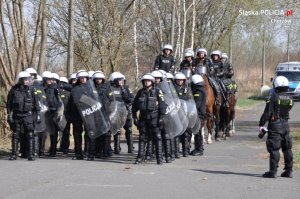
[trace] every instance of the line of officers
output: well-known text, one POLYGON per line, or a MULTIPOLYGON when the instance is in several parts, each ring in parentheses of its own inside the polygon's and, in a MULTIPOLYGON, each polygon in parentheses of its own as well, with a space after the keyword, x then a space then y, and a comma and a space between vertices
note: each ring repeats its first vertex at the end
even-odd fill
MULTIPOLYGON (((176 158, 180 158, 179 151, 179 142, 182 141, 182 153, 185 158, 190 154, 195 155, 203 155, 203 146, 201 134, 195 135, 195 149, 190 152, 191 136, 191 130, 187 129, 185 133, 172 139, 168 138, 167 134, 163 129, 163 117, 166 113, 168 105, 165 102, 163 93, 158 86, 163 80, 163 71, 154 71, 149 74, 145 74, 141 79, 143 87, 137 93, 135 97, 126 84, 126 80, 124 75, 118 72, 111 73, 108 82, 103 72, 99 71, 89 73, 88 71, 81 70, 71 75, 68 80, 66 77, 59 77, 57 74, 46 71, 40 77, 34 68, 27 68, 26 70, 19 73, 16 79, 16 83, 9 92, 7 100, 7 110, 8 116, 7 120, 12 130, 12 153, 9 160, 16 160, 19 156, 33 161, 37 156, 41 157, 45 156, 45 143, 48 135, 50 138, 50 148, 48 152, 50 157, 55 157, 57 152, 57 147, 59 136, 59 130, 62 134, 60 140, 60 145, 59 150, 65 154, 69 154, 70 140, 70 129, 71 123, 73 128, 74 146, 74 159, 82 161, 87 153, 87 160, 94 160, 94 158, 99 156, 105 158, 112 156, 112 153, 118 154, 121 152, 120 141, 120 131, 113 136, 114 141, 112 150, 111 143, 111 133, 109 132, 96 139, 95 149, 91 151, 90 140, 86 132, 84 136, 84 148, 82 148, 83 142, 82 136, 85 127, 77 106, 75 105, 72 94, 72 89, 81 85, 87 84, 91 78, 104 106, 111 101, 117 100, 124 103, 128 111, 127 119, 124 125, 126 141, 127 141, 128 153, 133 153, 134 149, 132 134, 132 122, 138 127, 139 135, 138 155, 135 163, 140 163, 144 160, 150 160, 156 156, 157 164, 162 164, 163 160, 163 151, 166 162, 170 162, 176 158), (60 128, 59 122, 62 116, 60 107, 64 107, 63 112, 67 124, 60 128), (42 122, 46 126, 41 126, 42 122)), ((192 93, 193 91, 199 115, 202 119, 205 112, 205 95, 203 78, 199 75, 192 76, 192 90, 188 89, 186 82, 186 76, 182 73, 178 73, 174 76, 168 72, 168 84, 173 82, 179 97, 183 99, 192 93)))
MULTIPOLYGON (((168 106, 164 100, 164 94, 159 88, 159 84, 163 80, 162 73, 157 71, 157 69, 168 72, 174 72, 175 61, 172 55, 172 46, 167 44, 162 50, 162 54, 156 58, 153 73, 144 75, 141 79, 143 88, 138 91, 136 96, 134 97, 128 86, 124 75, 118 72, 112 73, 107 82, 105 75, 100 71, 89 71, 81 70, 71 75, 68 79, 46 70, 40 77, 34 68, 29 68, 19 73, 16 79, 16 83, 9 92, 7 102, 8 122, 12 130, 12 152, 10 160, 15 160, 19 156, 33 160, 38 156, 42 158, 45 154, 45 145, 47 134, 50 138, 50 148, 48 152, 50 157, 56 157, 59 131, 62 132, 59 150, 65 154, 69 153, 70 139, 70 124, 73 128, 74 148, 75 155, 73 159, 82 160, 87 153, 87 160, 94 160, 95 156, 110 157, 112 153, 119 154, 121 150, 120 143, 120 131, 113 135, 114 145, 112 150, 111 143, 111 132, 97 138, 95 150, 91 150, 90 139, 86 132, 84 136, 84 148, 82 149, 84 126, 78 108, 75 104, 71 92, 75 87, 86 84, 92 79, 103 105, 115 100, 125 103, 128 113, 127 119, 124 125, 126 139, 129 153, 133 153, 132 122, 136 125, 139 131, 139 147, 136 163, 151 159, 156 155, 157 164, 162 164, 163 158, 163 152, 167 163, 179 157, 179 142, 182 142, 182 156, 195 155, 203 155, 203 141, 201 133, 195 135, 195 149, 190 151, 191 130, 187 129, 181 136, 169 139, 163 127, 165 114, 168 106), (59 122, 64 116, 67 124, 61 129, 59 122), (43 114, 43 109, 47 109, 47 115, 43 114), (63 109, 63 115, 59 114, 63 109)), ((205 116, 205 106, 206 96, 203 79, 197 72, 197 66, 207 66, 209 72, 222 76, 224 72, 220 51, 212 51, 212 62, 206 57, 207 51, 201 48, 196 51, 198 59, 194 59, 194 52, 190 49, 185 49, 184 59, 180 65, 180 71, 187 69, 191 70, 194 75, 188 78, 191 84, 187 84, 187 73, 176 73, 174 77, 171 73, 167 73, 169 81, 173 82, 179 97, 183 99, 192 93, 195 99, 198 115, 203 122, 205 116)), ((232 65, 228 65, 227 74, 231 77, 233 73, 232 65)))

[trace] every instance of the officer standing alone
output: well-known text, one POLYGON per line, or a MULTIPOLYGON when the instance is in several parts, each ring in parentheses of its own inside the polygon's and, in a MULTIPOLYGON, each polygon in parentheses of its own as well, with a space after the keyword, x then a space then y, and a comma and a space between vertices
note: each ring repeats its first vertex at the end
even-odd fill
POLYGON ((292 178, 293 159, 292 146, 292 142, 291 138, 289 134, 289 126, 288 122, 289 118, 289 112, 293 106, 293 101, 292 97, 287 94, 289 82, 288 79, 283 76, 278 76, 274 81, 273 85, 276 91, 270 95, 268 100, 267 100, 265 109, 263 113, 259 122, 259 130, 260 132, 259 137, 262 138, 264 134, 263 127, 267 121, 268 123, 268 136, 266 141, 267 149, 270 154, 269 167, 269 171, 264 173, 263 176, 265 178, 276 178, 277 176, 278 163, 280 158, 279 151, 281 147, 283 153, 285 166, 284 169, 285 171, 280 176, 292 178))

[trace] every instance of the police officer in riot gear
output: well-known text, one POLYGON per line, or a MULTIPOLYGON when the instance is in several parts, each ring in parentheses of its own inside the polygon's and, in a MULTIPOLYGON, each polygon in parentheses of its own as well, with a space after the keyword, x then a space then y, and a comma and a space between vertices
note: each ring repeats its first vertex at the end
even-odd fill
POLYGON ((196 57, 194 61, 195 62, 195 66, 193 70, 194 73, 192 74, 199 74, 199 71, 202 66, 205 66, 209 76, 213 75, 214 71, 212 66, 211 63, 210 59, 207 58, 207 50, 203 48, 198 48, 196 51, 196 57))
POLYGON ((87 84, 89 77, 88 72, 87 72, 84 70, 80 70, 76 75, 77 82, 74 85, 71 91, 71 94, 69 103, 69 107, 70 115, 72 115, 73 132, 74 142, 74 152, 75 154, 73 158, 71 159, 76 160, 83 160, 84 158, 82 148, 82 140, 83 126, 83 122, 80 115, 79 111, 77 108, 73 98, 73 89, 79 86, 83 86, 86 84, 87 84))
POLYGON ((63 103, 64 107, 64 113, 67 123, 65 129, 63 130, 61 139, 60 144, 60 151, 64 153, 64 154, 68 154, 69 150, 70 142, 70 117, 73 117, 69 114, 68 107, 72 86, 71 84, 70 86, 68 79, 65 77, 60 77, 59 81, 59 85, 58 92, 59 96, 63 103))
MULTIPOLYGON (((31 86, 31 74, 25 71, 23 71, 18 74, 17 79, 17 83, 9 92, 7 100, 7 104, 8 122, 13 132, 12 135, 12 152, 10 160, 16 160, 18 156, 18 146, 20 137, 25 137, 26 145, 24 153, 27 153, 27 158, 31 161, 35 160, 34 153, 34 122, 40 122, 40 116, 39 112, 41 107, 40 106, 37 98, 35 97, 33 88, 31 86), (36 119, 33 117, 36 116, 36 119)), ((24 144, 23 142, 19 144, 24 144)))
POLYGON ((237 87, 236 83, 232 78, 234 75, 234 71, 231 63, 229 62, 228 57, 226 53, 223 53, 221 54, 223 65, 224 74, 222 78, 222 81, 225 85, 227 90, 227 92, 231 92, 230 91, 234 93, 237 91, 237 87))
POLYGON ((289 82, 287 78, 283 76, 277 76, 273 84, 275 92, 270 95, 263 113, 260 119, 259 124, 260 137, 263 138, 263 127, 268 121, 268 136, 266 141, 267 149, 270 154, 269 167, 269 171, 264 173, 262 177, 269 178, 276 178, 277 174, 278 164, 280 157, 279 151, 281 147, 283 153, 285 166, 284 169, 285 171, 280 175, 283 177, 292 177, 293 163, 292 142, 291 138, 289 134, 289 126, 288 122, 289 118, 289 112, 293 106, 293 101, 292 97, 285 92, 289 90, 289 82))
MULTIPOLYGON (((204 81, 201 75, 196 74, 192 76, 192 82, 191 86, 194 97, 194 98, 196 105, 196 106, 201 123, 204 121, 206 113, 206 93, 204 87, 204 81)), ((195 148, 190 154, 195 156, 198 155, 203 155, 204 150, 203 143, 203 136, 201 133, 201 127, 200 130, 198 134, 196 134, 194 138, 195 142, 195 148)))
MULTIPOLYGON (((132 102, 132 98, 130 97, 130 93, 128 93, 124 87, 124 75, 119 72, 113 72, 110 76, 110 88, 111 94, 110 92, 109 97, 110 101, 111 101, 115 100, 120 102, 124 102, 125 105, 131 104, 132 102)), ((114 153, 116 154, 120 154, 121 150, 120 143, 120 131, 114 135, 114 153)))
POLYGON ((193 70, 195 70, 195 66, 194 53, 192 49, 188 48, 189 49, 185 49, 184 58, 184 59, 180 64, 180 72, 184 73, 187 79, 189 79, 192 74, 192 73, 196 72, 193 70))
POLYGON ((156 156, 157 164, 162 164, 162 144, 161 133, 159 128, 159 124, 163 122, 163 116, 166 112, 167 105, 165 103, 163 94, 160 89, 154 87, 154 78, 149 74, 145 74, 141 79, 143 86, 137 93, 134 99, 132 106, 132 112, 134 123, 139 129, 139 142, 138 153, 137 158, 135 163, 137 164, 141 163, 144 158, 144 152, 145 148, 146 140, 152 137, 155 143, 156 156), (140 112, 138 119, 137 115, 138 110, 140 112))
POLYGON ((125 136, 128 148, 128 153, 133 153, 134 148, 133 144, 132 129, 132 102, 134 98, 134 96, 128 85, 126 83, 126 79, 124 75, 123 74, 124 78, 124 84, 123 82, 124 91, 128 97, 129 97, 131 102, 130 103, 126 103, 126 107, 128 112, 126 122, 124 126, 123 127, 125 130, 125 136))
POLYGON ((164 46, 162 50, 162 54, 157 56, 155 62, 153 70, 160 70, 160 69, 165 71, 166 72, 174 72, 176 61, 173 55, 172 56, 173 49, 172 45, 168 44, 164 45, 164 46))
POLYGON ((214 79, 217 81, 221 89, 222 90, 220 90, 224 98, 225 102, 225 106, 228 107, 229 107, 228 98, 228 94, 227 89, 222 80, 225 74, 224 72, 225 72, 223 67, 223 63, 221 59, 221 51, 217 50, 211 52, 211 60, 214 72, 213 75, 214 79))
MULTIPOLYGON (((186 81, 186 76, 182 73, 176 73, 175 78, 175 82, 174 86, 177 92, 179 99, 186 100, 188 99, 188 97, 191 93, 191 91, 189 87, 187 86, 186 81)), ((189 141, 191 136, 192 136, 192 132, 190 128, 188 128, 180 137, 182 144, 182 153, 183 157, 187 157, 189 155, 190 145, 189 141)))
MULTIPOLYGON (((106 83, 106 78, 103 72, 101 71, 95 71, 95 72, 92 77, 94 84, 99 96, 99 98, 101 101, 104 107, 105 108, 109 106, 109 101, 108 97, 106 93, 108 88, 106 83)), ((101 155, 98 157, 106 157, 110 156, 110 139, 107 134, 105 134, 96 139, 95 144, 96 142, 96 154, 97 154, 101 155)), ((109 132, 109 137, 111 137, 110 133, 109 132)))
POLYGON ((32 81, 36 79, 37 79, 37 71, 33 68, 30 67, 24 70, 29 73, 30 73, 31 77, 32 77, 32 81))
POLYGON ((56 111, 57 111, 59 103, 58 86, 56 82, 59 77, 56 73, 55 77, 54 75, 55 74, 48 71, 44 71, 42 75, 44 83, 45 94, 46 94, 49 110, 47 122, 48 127, 50 136, 50 147, 49 156, 51 157, 55 157, 56 155, 57 150, 58 132, 58 128, 53 119, 56 111))

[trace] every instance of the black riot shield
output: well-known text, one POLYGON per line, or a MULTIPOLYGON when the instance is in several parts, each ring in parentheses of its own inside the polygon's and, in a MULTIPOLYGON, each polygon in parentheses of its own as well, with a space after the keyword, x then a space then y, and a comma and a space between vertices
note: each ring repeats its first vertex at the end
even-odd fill
POLYGON ((59 103, 58 108, 54 114, 53 119, 54 122, 57 126, 60 132, 63 132, 65 128, 67 123, 64 113, 64 105, 61 99, 59 97, 59 103))
POLYGON ((82 119, 84 123, 86 131, 91 139, 94 139, 102 135, 107 133, 110 129, 111 127, 109 120, 109 118, 101 103, 97 92, 91 79, 86 84, 82 84, 77 86, 72 89, 71 94, 82 119))
POLYGON ((110 122, 111 122, 111 131, 113 135, 120 131, 121 128, 125 125, 127 118, 127 113, 128 113, 125 105, 124 102, 120 102, 115 100, 111 102, 108 109, 110 122))
POLYGON ((179 135, 185 131, 186 129, 183 125, 184 122, 181 121, 182 117, 182 114, 179 114, 181 109, 181 104, 179 99, 178 96, 174 98, 174 94, 175 96, 177 95, 176 91, 174 87, 171 88, 165 77, 164 77, 162 82, 159 84, 159 88, 163 91, 165 103, 168 105, 166 112, 164 116, 164 130, 165 128, 167 138, 173 138, 179 135))

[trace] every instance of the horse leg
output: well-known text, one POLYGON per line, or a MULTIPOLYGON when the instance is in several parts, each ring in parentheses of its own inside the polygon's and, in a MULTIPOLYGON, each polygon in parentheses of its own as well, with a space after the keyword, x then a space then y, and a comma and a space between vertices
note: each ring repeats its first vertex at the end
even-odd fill
POLYGON ((212 122, 213 122, 210 116, 209 116, 207 120, 207 125, 208 133, 208 137, 207 144, 212 144, 212 125, 213 127, 212 122))

